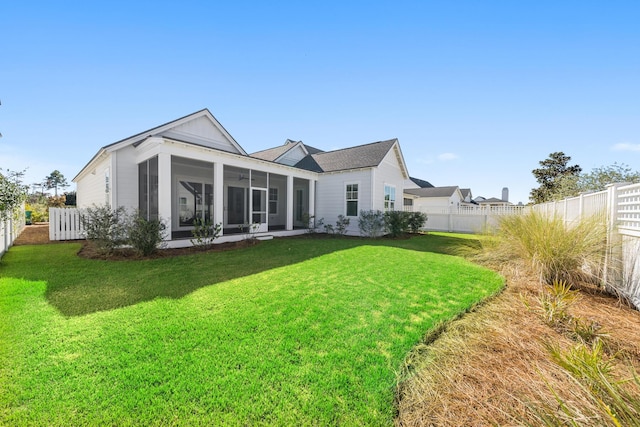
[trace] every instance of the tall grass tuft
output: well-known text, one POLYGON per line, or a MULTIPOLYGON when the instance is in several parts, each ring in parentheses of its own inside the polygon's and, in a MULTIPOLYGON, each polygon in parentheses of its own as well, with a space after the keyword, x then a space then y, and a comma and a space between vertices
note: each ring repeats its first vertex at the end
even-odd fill
POLYGON ((501 219, 498 231, 499 238, 498 254, 505 253, 519 257, 526 261, 544 283, 551 284, 555 281, 563 281, 573 284, 582 281, 597 282, 601 281, 604 256, 607 245, 606 228, 603 220, 598 217, 590 217, 568 224, 562 218, 553 215, 549 216, 533 211, 529 211, 521 215, 506 216, 501 219))
POLYGON ((549 326, 556 328, 565 326, 571 320, 571 316, 567 311, 573 304, 579 300, 580 296, 578 291, 571 289, 570 285, 563 281, 554 281, 552 285, 549 289, 543 289, 535 299, 538 304, 531 307, 527 301, 523 301, 528 308, 539 312, 544 322, 549 326))
POLYGON ((550 386, 551 391, 555 398, 554 404, 548 404, 531 408, 540 425, 553 426, 563 425, 588 426, 640 426, 640 380, 634 371, 632 378, 626 381, 617 381, 612 377, 613 366, 610 360, 606 359, 602 341, 596 340, 592 346, 578 345, 566 351, 561 350, 557 345, 547 344, 547 348, 553 360, 568 373, 582 392, 582 396, 575 395, 571 398, 561 397, 559 393, 550 386))

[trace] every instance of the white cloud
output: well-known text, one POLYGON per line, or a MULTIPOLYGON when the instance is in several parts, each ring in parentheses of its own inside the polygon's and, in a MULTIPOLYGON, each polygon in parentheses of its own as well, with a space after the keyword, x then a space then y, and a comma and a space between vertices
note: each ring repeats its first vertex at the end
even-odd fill
POLYGON ((612 150, 617 151, 640 151, 640 144, 622 143, 616 143, 612 148, 612 150))
POLYGON ((456 154, 446 152, 448 153, 443 153, 438 155, 438 157, 437 157, 439 161, 449 161, 458 159, 460 157, 456 154))

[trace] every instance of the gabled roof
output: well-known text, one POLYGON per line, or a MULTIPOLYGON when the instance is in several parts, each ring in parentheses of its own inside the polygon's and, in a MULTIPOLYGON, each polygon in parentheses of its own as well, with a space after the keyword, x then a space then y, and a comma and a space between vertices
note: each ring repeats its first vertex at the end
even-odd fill
MULTIPOLYGON (((397 142, 397 139, 382 141, 348 148, 327 152, 321 152, 307 156, 295 165, 296 167, 317 172, 333 172, 378 166, 387 154, 397 142)), ((403 163, 402 167, 405 167, 403 163)))
POLYGON ((471 195, 471 189, 469 188, 463 188, 465 189, 460 189, 461 195, 462 193, 463 198, 467 198, 466 197, 471 195))
POLYGON ((113 148, 120 146, 133 144, 136 145, 140 143, 145 139, 177 127, 195 119, 202 117, 207 117, 211 122, 233 145, 242 155, 247 155, 243 148, 241 147, 222 125, 211 113, 207 108, 205 108, 196 112, 158 126, 105 146, 103 147, 104 149, 113 148))
POLYGON ((456 186, 444 186, 442 187, 437 187, 414 189, 405 189, 404 191, 405 193, 421 197, 449 197, 451 196, 460 189, 456 186))
POLYGON ((412 181, 421 188, 433 188, 434 186, 429 182, 418 178, 410 177, 411 182, 412 181))
POLYGON ((251 153, 250 156, 256 158, 269 161, 274 161, 290 150, 294 145, 292 144, 290 145, 286 144, 280 146, 264 150, 259 151, 254 153, 251 153))
POLYGON ((301 141, 295 141, 288 138, 283 145, 268 149, 259 151, 254 153, 250 154, 250 156, 264 160, 271 161, 277 161, 282 157, 288 152, 297 147, 301 147, 307 154, 315 154, 323 151, 305 144, 301 141))
POLYGON ((200 120, 200 124, 204 123, 210 129, 215 129, 216 134, 221 135, 222 139, 226 139, 225 148, 229 148, 238 154, 247 156, 247 154, 244 150, 212 114, 207 108, 155 127, 102 147, 94 156, 73 179, 74 182, 99 158, 106 153, 109 153, 130 145, 137 146, 142 143, 148 138, 156 136, 164 137, 186 143, 215 149, 219 147, 219 141, 206 139, 192 134, 185 139, 181 139, 185 132, 176 132, 177 129, 182 129, 200 120))

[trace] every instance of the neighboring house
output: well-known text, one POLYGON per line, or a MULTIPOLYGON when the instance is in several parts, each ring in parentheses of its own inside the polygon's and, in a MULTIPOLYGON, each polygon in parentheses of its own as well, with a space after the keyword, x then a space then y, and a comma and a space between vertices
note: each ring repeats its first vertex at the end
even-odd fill
MULTIPOLYGON (((443 187, 438 187, 411 189, 405 189, 405 198, 412 200, 413 211, 431 212, 446 210, 452 208, 456 209, 460 207, 463 197, 458 186, 445 186, 443 187)), ((408 204, 405 201, 405 206, 408 204)))
POLYGON ((501 207, 512 206, 513 204, 509 202, 509 191, 507 187, 502 188, 502 198, 500 199, 493 197, 489 198, 485 198, 479 195, 474 201, 476 203, 481 206, 490 207, 501 207))
POLYGON ((394 139, 328 152, 307 146, 300 141, 287 140, 284 145, 252 154, 246 152, 208 110, 200 111, 103 147, 97 153, 73 180, 77 185, 77 206, 83 209, 97 204, 136 209, 147 219, 160 218, 167 224, 168 239, 173 247, 188 245, 196 220, 204 220, 223 224, 223 236, 220 241, 238 240, 248 224, 256 224, 257 232, 278 235, 296 234, 305 231, 307 217, 324 218, 325 224, 334 224, 340 214, 352 219, 347 233, 358 234, 357 220, 360 210, 398 210, 396 197, 401 198, 409 178, 398 140, 394 139))
POLYGON ((420 179, 414 177, 410 177, 410 180, 416 185, 420 188, 432 188, 434 187, 430 182, 420 179))
POLYGON ((462 197, 462 201, 466 203, 473 203, 473 199, 471 189, 467 188, 463 188, 465 189, 460 189, 460 190, 462 197))
POLYGON ((504 200, 493 197, 487 199, 483 198, 480 200, 476 199, 476 201, 480 206, 499 207, 511 206, 513 204, 509 202, 504 200))

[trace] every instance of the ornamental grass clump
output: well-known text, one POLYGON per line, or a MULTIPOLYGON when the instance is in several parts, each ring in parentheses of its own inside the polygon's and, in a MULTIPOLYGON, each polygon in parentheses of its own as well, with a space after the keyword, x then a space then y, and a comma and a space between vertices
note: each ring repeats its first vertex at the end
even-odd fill
POLYGON ((497 251, 519 257, 528 264, 544 283, 551 284, 555 281, 563 281, 574 284, 584 281, 595 283, 601 282, 604 257, 607 246, 606 227, 602 218, 595 216, 568 223, 557 215, 545 215, 534 211, 530 211, 521 215, 506 216, 501 219, 498 230, 499 242, 497 251))
POLYGON ((548 387, 556 400, 542 405, 529 407, 536 420, 536 425, 553 426, 566 425, 579 426, 640 426, 640 380, 632 368, 631 377, 623 381, 615 379, 612 358, 607 355, 602 341, 597 340, 590 346, 579 344, 567 350, 563 350, 556 344, 547 344, 546 346, 553 361, 560 366, 576 385, 575 390, 567 396, 561 396, 560 392, 548 383, 548 387))

